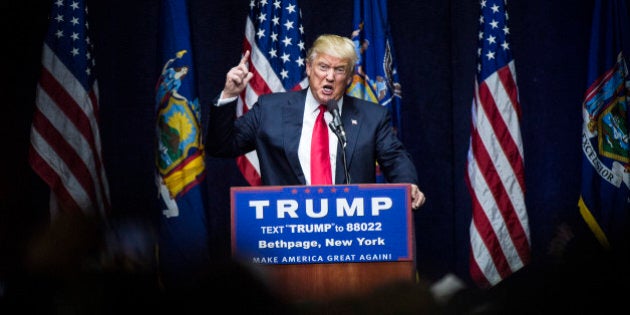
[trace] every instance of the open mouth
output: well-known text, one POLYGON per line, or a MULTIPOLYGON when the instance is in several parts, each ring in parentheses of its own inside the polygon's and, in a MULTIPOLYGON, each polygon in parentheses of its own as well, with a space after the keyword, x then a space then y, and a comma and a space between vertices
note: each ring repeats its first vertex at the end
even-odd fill
POLYGON ((333 85, 324 85, 322 88, 324 94, 332 94, 334 90, 334 89, 333 85))

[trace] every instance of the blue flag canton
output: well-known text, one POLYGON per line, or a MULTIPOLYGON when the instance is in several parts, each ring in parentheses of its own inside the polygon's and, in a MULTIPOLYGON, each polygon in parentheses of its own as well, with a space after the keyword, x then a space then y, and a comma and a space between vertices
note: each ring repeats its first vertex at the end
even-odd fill
POLYGON ((265 0, 259 1, 250 1, 250 18, 253 23, 256 34, 256 43, 261 53, 265 56, 272 68, 278 78, 282 81, 283 87, 287 90, 294 88, 302 79, 305 69, 305 45, 302 39, 303 32, 303 28, 301 20, 301 13, 295 0, 285 1, 276 0, 271 3, 265 0))
POLYGON ((89 27, 87 19, 87 8, 84 0, 76 0, 69 3, 59 0, 54 2, 50 15, 50 24, 45 42, 54 52, 55 54, 74 75, 83 86, 85 90, 89 90, 95 79, 94 71, 95 61, 93 57, 93 44, 89 36, 89 27))
POLYGON ((481 0, 481 14, 479 18, 480 27, 478 37, 479 43, 477 60, 478 58, 478 81, 480 82, 486 79, 490 75, 506 65, 512 60, 512 56, 509 39, 508 15, 505 6, 505 0, 481 0))

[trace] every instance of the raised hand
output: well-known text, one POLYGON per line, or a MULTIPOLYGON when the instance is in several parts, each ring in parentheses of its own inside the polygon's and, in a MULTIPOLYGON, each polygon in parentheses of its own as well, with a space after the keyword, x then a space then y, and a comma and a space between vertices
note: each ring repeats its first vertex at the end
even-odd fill
POLYGON ((250 55, 250 51, 248 49, 243 56, 239 64, 229 70, 226 76, 226 80, 224 88, 222 92, 221 98, 228 98, 232 97, 237 96, 243 91, 253 76, 253 73, 249 72, 248 67, 248 60, 250 55))

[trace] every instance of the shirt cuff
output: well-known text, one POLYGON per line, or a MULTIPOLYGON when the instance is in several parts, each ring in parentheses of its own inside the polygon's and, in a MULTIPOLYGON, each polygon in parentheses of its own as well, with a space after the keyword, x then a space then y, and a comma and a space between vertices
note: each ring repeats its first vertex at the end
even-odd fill
POLYGON ((235 101, 238 97, 238 96, 231 97, 227 98, 221 98, 222 96, 222 92, 218 99, 215 105, 216 106, 222 106, 231 102, 235 101))

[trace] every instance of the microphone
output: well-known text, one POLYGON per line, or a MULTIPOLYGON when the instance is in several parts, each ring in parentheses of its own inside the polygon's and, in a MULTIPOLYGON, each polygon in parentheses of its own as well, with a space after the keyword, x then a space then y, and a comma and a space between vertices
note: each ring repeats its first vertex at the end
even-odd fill
POLYGON ((329 127, 333 130, 338 137, 342 145, 342 148, 345 148, 347 142, 346 137, 345 131, 342 123, 337 103, 335 100, 332 99, 327 102, 326 107, 327 107, 327 111, 331 113, 333 117, 332 121, 329 123, 329 127))
POLYGON ((332 121, 329 124, 329 126, 337 136, 341 144, 342 152, 342 157, 346 184, 350 184, 351 180, 348 166, 346 158, 346 154, 345 149, 347 143, 345 131, 342 123, 340 115, 338 106, 336 100, 331 99, 326 102, 327 111, 331 113, 333 117, 332 121))

